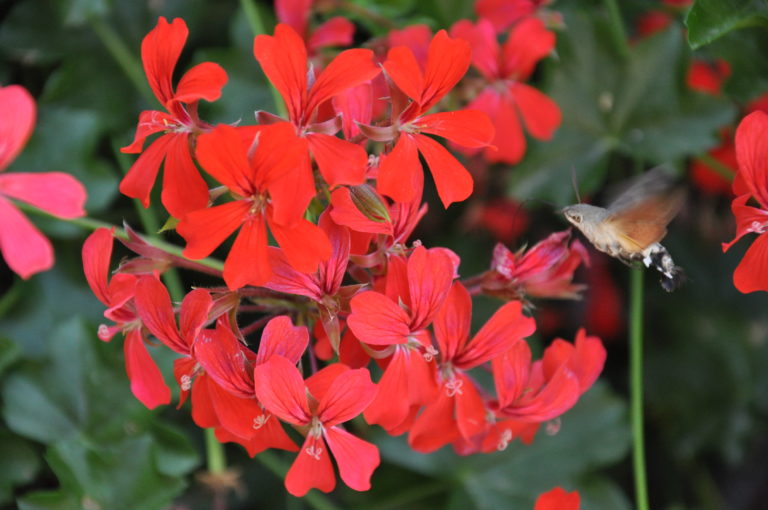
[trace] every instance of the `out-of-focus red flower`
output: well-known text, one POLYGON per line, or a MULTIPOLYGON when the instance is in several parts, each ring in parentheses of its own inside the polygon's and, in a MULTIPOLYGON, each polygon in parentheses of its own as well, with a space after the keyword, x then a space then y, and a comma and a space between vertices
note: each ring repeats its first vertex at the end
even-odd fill
POLYGON ((653 10, 642 14, 636 19, 636 33, 638 38, 646 38, 652 35, 663 31, 672 24, 674 18, 668 12, 657 10, 653 10))
POLYGON ((328 450, 332 453, 337 463, 341 479, 351 488, 358 491, 364 491, 370 489, 370 477, 380 462, 379 452, 376 446, 360 439, 344 430, 341 424, 359 415, 373 400, 377 391, 366 369, 351 369, 341 364, 331 365, 304 381, 294 364, 281 356, 277 355, 254 369, 254 379, 257 396, 267 410, 284 421, 305 430, 306 440, 286 476, 285 485, 288 492, 297 497, 304 496, 312 487, 324 492, 333 490, 336 482, 328 450))
POLYGON ((222 124, 199 137, 197 153, 198 159, 205 170, 230 190, 237 200, 220 205, 191 212, 177 225, 177 231, 188 242, 183 255, 195 259, 206 257, 236 230, 240 230, 225 261, 223 276, 230 289, 236 289, 248 284, 263 285, 272 275, 267 246, 267 225, 291 265, 300 271, 312 272, 331 255, 331 246, 323 231, 303 217, 305 205, 294 201, 296 189, 292 187, 301 169, 295 164, 301 156, 300 140, 295 137, 292 126, 283 122, 256 128, 236 128, 222 124))
POLYGON ((347 320, 347 324, 358 339, 365 344, 387 347, 380 357, 392 353, 379 383, 380 393, 365 413, 367 422, 379 424, 388 431, 398 428, 408 419, 411 412, 430 401, 435 391, 435 382, 432 374, 434 353, 428 334, 425 330, 433 320, 449 293, 455 272, 454 261, 442 250, 417 247, 406 262, 398 257, 392 257, 389 262, 385 285, 385 293, 369 291, 358 294, 351 300, 351 313, 347 320))
POLYGON ((679 8, 683 8, 687 7, 693 3, 693 0, 662 0, 662 3, 670 7, 679 8))
POLYGON ((535 321, 523 315, 521 301, 512 301, 502 306, 470 341, 469 336, 472 308, 471 297, 462 284, 456 282, 434 321, 434 329, 439 351, 439 361, 435 372, 438 391, 437 398, 427 404, 412 426, 409 436, 409 443, 416 451, 431 452, 460 438, 468 440, 486 430, 486 408, 479 388, 466 372, 489 361, 508 351, 513 344, 535 332, 535 321))
POLYGON ((540 140, 549 140, 561 123, 561 113, 557 104, 542 92, 524 83, 530 76, 538 62, 553 50, 555 43, 555 34, 545 28, 544 24, 538 18, 527 18, 513 27, 504 45, 500 45, 490 21, 481 18, 475 26, 468 19, 457 22, 451 29, 452 36, 467 40, 471 44, 473 53, 472 60, 474 66, 484 78, 485 86, 467 107, 486 112, 497 130, 492 145, 483 151, 484 158, 491 162, 504 162, 512 164, 519 162, 525 154, 526 140, 523 131, 523 125, 531 136, 540 140))
POLYGON ((603 257, 597 257, 596 262, 592 264, 587 274, 587 284, 588 288, 585 306, 586 310, 585 325, 587 329, 604 339, 614 338, 624 331, 624 301, 621 293, 607 267, 607 259, 603 257))
MULTIPOLYGON (((729 195, 732 191, 732 179, 728 179, 699 158, 694 158, 690 166, 691 178, 698 188, 705 192, 714 194, 719 193, 729 195)), ((716 147, 708 151, 708 155, 719 163, 722 167, 726 168, 735 174, 738 166, 736 158, 736 151, 733 139, 733 132, 731 128, 721 130, 721 143, 716 147)))
MULTIPOLYGON (((59 172, 31 173, 0 173, 0 252, 11 270, 26 279, 34 274, 52 268, 54 261, 54 253, 50 241, 12 204, 13 199, 32 205, 60 218, 76 218, 85 215, 84 206, 86 195, 84 187, 71 175, 59 172)), ((22 150, 33 130, 36 116, 35 101, 25 89, 17 85, 0 87, 0 164, 0 172, 4 171, 22 150)))
POLYGON ((731 74, 731 67, 729 63, 722 59, 717 59, 713 61, 693 60, 691 63, 686 76, 686 83, 691 90, 712 95, 720 95, 725 81, 731 74))
POLYGON ((755 111, 743 119, 737 128, 735 137, 736 155, 738 163, 738 173, 733 185, 733 191, 737 196, 732 203, 732 210, 736 220, 736 236, 731 242, 723 244, 723 251, 727 251, 731 246, 744 236, 750 233, 759 234, 734 272, 733 280, 736 288, 743 294, 760 290, 768 291, 768 235, 764 235, 768 228, 768 114, 761 111, 755 111), (758 202, 759 208, 747 205, 751 197, 758 202))
MULTIPOLYGON (((368 159, 367 153, 362 147, 333 136, 341 127, 341 118, 318 118, 318 109, 325 103, 348 89, 367 82, 374 78, 380 71, 374 64, 372 51, 365 49, 352 49, 344 51, 334 58, 316 77, 308 67, 307 50, 300 36, 288 25, 282 23, 277 25, 273 36, 259 34, 254 41, 254 56, 271 82, 284 100, 290 122, 294 126, 296 135, 304 142, 304 148, 297 148, 301 156, 299 162, 300 170, 290 183, 291 192, 298 207, 304 210, 315 193, 315 187, 309 155, 313 156, 323 178, 330 187, 359 184, 363 182, 368 159)), ((284 120, 271 114, 260 113, 259 119, 263 124, 284 120)))
POLYGON ((443 137, 459 145, 474 148, 486 147, 493 137, 493 127, 485 113, 475 110, 464 110, 427 114, 456 84, 464 76, 469 66, 472 51, 466 41, 451 38, 442 29, 434 37, 429 46, 427 59, 423 71, 412 51, 408 47, 400 46, 390 49, 383 67, 388 77, 398 90, 393 90, 392 125, 387 127, 360 126, 363 134, 377 141, 389 142, 397 138, 394 148, 387 155, 382 155, 378 175, 378 191, 398 202, 409 202, 413 200, 423 179, 419 153, 424 157, 433 176, 440 199, 446 208, 452 203, 464 200, 471 194, 473 186, 472 177, 460 162, 432 138, 420 133, 426 133, 443 137))
POLYGON ((579 510, 580 506, 580 494, 576 491, 570 493, 559 487, 557 487, 549 491, 540 495, 537 499, 535 505, 534 510, 579 510))
POLYGON ((124 349, 126 368, 132 392, 137 399, 150 409, 170 402, 171 398, 170 388, 166 384, 159 369, 147 350, 142 329, 142 324, 133 300, 138 278, 134 275, 118 273, 109 279, 109 268, 113 245, 113 236, 111 231, 102 227, 94 231, 86 240, 82 249, 82 257, 85 276, 90 288, 99 300, 108 307, 103 316, 117 323, 110 327, 103 324, 99 326, 98 335, 102 341, 109 341, 118 332, 125 334, 124 349))
MULTIPOLYGON (((490 20, 496 32, 499 33, 519 22, 537 14, 542 8, 552 3, 553 0, 477 0, 475 3, 475 11, 478 17, 490 20)), ((550 13, 543 13, 544 17, 551 18, 556 17, 550 13)))
POLYGON ((588 252, 578 240, 570 241, 570 229, 554 233, 528 250, 514 253, 500 243, 495 246, 490 270, 483 275, 481 286, 484 293, 507 299, 519 299, 526 296, 556 298, 578 298, 584 286, 572 282, 574 273, 580 264, 589 264, 588 252))
POLYGON ((768 93, 764 93, 751 101, 748 104, 746 108, 746 112, 751 112, 759 110, 768 113, 768 93))
POLYGON ((516 240, 528 226, 529 218, 522 205, 508 198, 497 198, 481 202, 473 205, 471 210, 466 213, 465 229, 470 230, 478 227, 483 228, 491 233, 494 239, 501 243, 509 244, 516 240))
POLYGON ((182 76, 175 90, 172 84, 174 69, 188 36, 187 26, 181 18, 175 18, 170 25, 164 17, 160 17, 157 25, 142 41, 142 61, 151 89, 168 113, 153 110, 141 112, 133 143, 121 149, 122 153, 142 153, 121 182, 119 191, 130 197, 140 199, 145 207, 149 206, 150 194, 161 165, 165 160, 161 200, 164 206, 173 217, 180 218, 189 211, 204 208, 208 200, 208 187, 195 166, 190 150, 196 135, 210 129, 210 125, 200 120, 197 112, 199 100, 214 101, 220 97, 221 90, 227 81, 227 73, 217 64, 208 61, 197 65, 182 76), (144 150, 143 146, 146 138, 156 133, 165 133, 144 150))
POLYGON ((338 16, 330 19, 309 31, 309 22, 314 0, 275 0, 275 11, 278 21, 290 26, 304 39, 309 54, 314 55, 322 48, 330 46, 349 46, 352 42, 355 29, 354 24, 345 18, 338 16))
POLYGON ((584 330, 579 329, 574 345, 562 339, 556 339, 545 351, 542 360, 531 363, 531 352, 526 342, 517 342, 506 354, 493 360, 493 367, 495 384, 498 394, 498 416, 517 420, 522 422, 539 423, 556 418, 571 408, 582 394, 588 390, 602 371, 606 357, 606 352, 599 337, 587 336, 584 330))
POLYGON ((387 37, 388 47, 393 48, 399 46, 405 46, 411 50, 420 66, 425 67, 427 62, 429 45, 432 39, 432 32, 429 26, 422 24, 414 24, 406 27, 400 30, 394 30, 390 31, 387 37))

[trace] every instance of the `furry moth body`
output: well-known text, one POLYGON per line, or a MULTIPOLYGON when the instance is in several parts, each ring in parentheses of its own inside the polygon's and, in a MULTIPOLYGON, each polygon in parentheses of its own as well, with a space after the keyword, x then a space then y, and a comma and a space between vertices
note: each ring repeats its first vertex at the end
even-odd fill
POLYGON ((654 169, 631 181, 627 188, 606 208, 583 204, 576 204, 563 208, 562 212, 567 220, 582 232, 595 248, 630 265, 638 260, 648 267, 653 267, 661 273, 661 285, 666 291, 671 292, 680 286, 685 278, 683 269, 675 264, 667 249, 659 243, 667 233, 666 227, 678 212, 684 200, 684 194, 681 189, 674 187, 670 178, 659 169, 654 169))

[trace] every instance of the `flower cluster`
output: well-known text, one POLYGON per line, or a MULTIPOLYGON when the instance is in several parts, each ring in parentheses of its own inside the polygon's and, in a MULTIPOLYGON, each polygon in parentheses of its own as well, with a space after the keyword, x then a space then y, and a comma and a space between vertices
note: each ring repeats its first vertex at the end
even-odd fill
POLYGON ((284 101, 283 114, 259 111, 254 125, 209 124, 198 116, 198 102, 218 100, 228 75, 216 63, 204 62, 187 71, 174 87, 171 77, 188 34, 183 20, 161 20, 142 42, 142 57, 150 86, 165 110, 141 113, 135 141, 123 151, 141 154, 121 184, 122 192, 147 204, 160 167, 163 171, 161 200, 186 244, 182 257, 161 251, 130 231, 123 244, 137 255, 110 273, 114 232, 99 228, 83 245, 84 272, 93 291, 107 308, 103 315, 113 323, 98 330, 104 342, 123 332, 126 367, 134 395, 149 408, 170 403, 173 396, 148 348, 153 339, 178 354, 172 370, 179 388, 179 407, 189 399, 195 424, 214 429, 219 441, 240 443, 251 455, 273 448, 298 452, 284 482, 289 492, 300 497, 313 488, 328 492, 336 486, 332 458, 344 483, 355 490, 367 490, 380 459, 377 447, 357 436, 361 419, 407 439, 413 449, 426 453, 450 444, 460 454, 500 451, 515 439, 530 443, 541 424, 555 419, 571 408, 601 373, 606 354, 600 339, 579 330, 573 343, 556 338, 536 361, 526 340, 537 329, 526 298, 575 296, 581 288, 571 282, 576 268, 587 259, 583 247, 565 232, 554 234, 522 255, 499 247, 489 274, 461 281, 459 257, 450 250, 408 240, 425 212, 423 157, 443 206, 465 200, 473 191, 472 174, 438 139, 498 161, 518 161, 524 151, 521 122, 535 138, 549 138, 561 115, 552 101, 524 83, 538 60, 552 49, 554 38, 535 17, 515 24, 502 50, 488 21, 459 23, 449 32, 419 32, 422 39, 393 34, 384 53, 352 48, 322 62, 314 52, 325 41, 348 42, 343 22, 311 32, 306 17, 284 1, 277 3, 280 20, 273 34, 254 38, 253 56, 284 101), (204 270, 222 279, 225 286, 194 288, 175 305, 160 278, 173 265, 204 270), (442 102, 474 63, 489 84, 466 109, 444 110, 442 102), (472 295, 486 292, 507 301, 472 335, 472 295), (215 253, 226 257, 221 269, 203 259, 215 253), (483 370, 493 373, 493 382, 481 383, 483 370), (160 134, 144 149, 146 137, 160 134))

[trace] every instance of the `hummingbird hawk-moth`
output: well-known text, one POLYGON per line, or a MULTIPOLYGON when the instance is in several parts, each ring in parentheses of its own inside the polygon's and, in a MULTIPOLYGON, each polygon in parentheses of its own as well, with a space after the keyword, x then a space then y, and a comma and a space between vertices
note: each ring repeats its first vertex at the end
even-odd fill
POLYGON ((682 206, 685 194, 682 188, 675 186, 672 178, 660 168, 656 168, 630 181, 624 191, 606 208, 579 203, 565 207, 561 211, 569 222, 579 229, 598 250, 616 258, 629 265, 640 260, 646 267, 653 267, 661 273, 661 285, 669 293, 680 286, 685 278, 683 269, 675 264, 667 249, 659 243, 667 233, 667 226, 682 206))

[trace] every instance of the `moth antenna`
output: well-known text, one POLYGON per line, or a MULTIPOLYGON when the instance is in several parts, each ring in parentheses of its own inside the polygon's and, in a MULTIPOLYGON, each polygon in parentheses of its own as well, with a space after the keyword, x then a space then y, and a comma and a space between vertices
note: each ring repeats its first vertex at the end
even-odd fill
POLYGON ((576 173, 575 166, 571 166, 571 173, 572 185, 577 199, 577 203, 581 204, 582 202, 579 191, 576 173))

